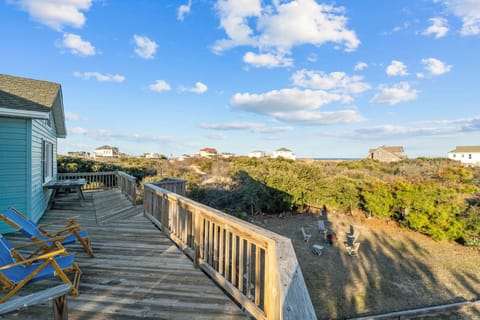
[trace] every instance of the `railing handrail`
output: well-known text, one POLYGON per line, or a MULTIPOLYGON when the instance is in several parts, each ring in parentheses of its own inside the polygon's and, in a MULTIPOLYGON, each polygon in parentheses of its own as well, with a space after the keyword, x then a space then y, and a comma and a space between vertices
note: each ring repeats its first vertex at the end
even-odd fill
POLYGON ((250 313, 258 319, 317 319, 290 239, 265 229, 152 184, 144 184, 144 214, 162 229, 185 253, 193 258, 195 265, 201 268, 208 274, 250 313))

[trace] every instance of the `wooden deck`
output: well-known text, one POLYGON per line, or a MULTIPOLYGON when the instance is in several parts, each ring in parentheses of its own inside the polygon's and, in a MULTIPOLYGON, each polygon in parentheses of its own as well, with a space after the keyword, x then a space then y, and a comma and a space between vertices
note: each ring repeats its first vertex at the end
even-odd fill
MULTIPOLYGON (((83 228, 89 231, 96 258, 90 258, 78 244, 66 247, 69 251, 76 252, 76 260, 83 272, 81 280, 79 297, 68 296, 69 319, 233 319, 245 319, 249 318, 199 269, 195 269, 191 261, 143 215, 143 206, 133 206, 118 190, 85 193, 86 199, 82 207, 74 194, 57 197, 52 209, 47 212, 39 223, 45 223, 65 217, 77 216, 83 228)), ((52 319, 51 302, 1 316, 0 319, 52 319)), ((47 287, 53 284, 51 280, 34 283, 21 292, 26 294, 30 290, 47 287)), ((17 234, 7 234, 6 237, 15 245, 25 243, 25 239, 17 234)))

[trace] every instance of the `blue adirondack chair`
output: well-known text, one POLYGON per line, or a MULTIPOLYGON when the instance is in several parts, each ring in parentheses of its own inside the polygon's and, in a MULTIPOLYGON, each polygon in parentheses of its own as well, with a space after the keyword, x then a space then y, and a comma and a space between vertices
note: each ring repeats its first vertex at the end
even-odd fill
POLYGON ((0 219, 33 241, 38 244, 38 250, 33 253, 32 257, 40 252, 48 252, 55 249, 55 242, 58 241, 63 245, 67 245, 79 241, 87 253, 92 257, 94 256, 87 230, 81 230, 80 226, 74 218, 65 219, 40 226, 36 224, 15 208, 10 206, 9 208, 0 213, 0 219), (63 223, 63 227, 54 231, 47 231, 46 228, 63 223))
POLYGON ((58 277, 66 284, 70 285, 72 295, 77 296, 80 277, 82 273, 79 267, 74 261, 74 254, 68 254, 58 241, 56 244, 56 250, 28 259, 17 261, 16 259, 21 256, 11 244, 4 237, 0 235, 0 281, 3 291, 8 291, 5 295, 0 298, 0 304, 6 301, 10 298, 28 283, 44 279, 58 277), (66 274, 67 272, 75 272, 72 283, 66 274))

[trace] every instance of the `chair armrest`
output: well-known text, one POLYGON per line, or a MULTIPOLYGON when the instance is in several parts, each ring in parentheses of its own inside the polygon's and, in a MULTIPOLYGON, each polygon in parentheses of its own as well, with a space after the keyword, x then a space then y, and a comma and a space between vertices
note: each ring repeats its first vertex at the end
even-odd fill
POLYGON ((58 250, 43 254, 39 256, 27 259, 13 264, 5 265, 0 267, 0 270, 5 270, 16 266, 27 265, 42 260, 46 260, 53 257, 66 253, 65 249, 60 249, 62 250, 58 250))
POLYGON ((69 232, 67 234, 67 236, 72 233, 76 230, 80 231, 80 226, 78 225, 70 225, 63 228, 56 230, 52 231, 48 231, 40 227, 39 228, 39 232, 40 230, 42 234, 49 237, 55 237, 59 236, 63 233, 69 232))
POLYGON ((37 242, 32 242, 28 244, 18 246, 14 247, 15 250, 22 249, 30 247, 39 246, 40 243, 54 242, 58 249, 64 249, 63 245, 59 242, 65 238, 64 236, 55 237, 41 240, 37 239, 34 240, 37 242))
POLYGON ((77 224, 76 219, 80 216, 74 216, 74 217, 57 220, 46 224, 39 225, 39 227, 45 227, 57 224, 63 224, 66 222, 68 222, 72 224, 78 225, 78 222, 77 224))

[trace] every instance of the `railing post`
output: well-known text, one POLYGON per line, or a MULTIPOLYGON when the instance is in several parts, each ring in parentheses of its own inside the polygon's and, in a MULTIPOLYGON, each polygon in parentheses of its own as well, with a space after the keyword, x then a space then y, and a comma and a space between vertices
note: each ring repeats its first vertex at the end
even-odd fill
POLYGON ((277 250, 276 244, 272 241, 273 242, 269 242, 266 252, 265 270, 269 270, 265 274, 265 289, 266 291, 264 296, 265 298, 265 309, 266 319, 274 319, 283 320, 283 314, 281 309, 280 296, 280 279, 278 271, 277 250))

